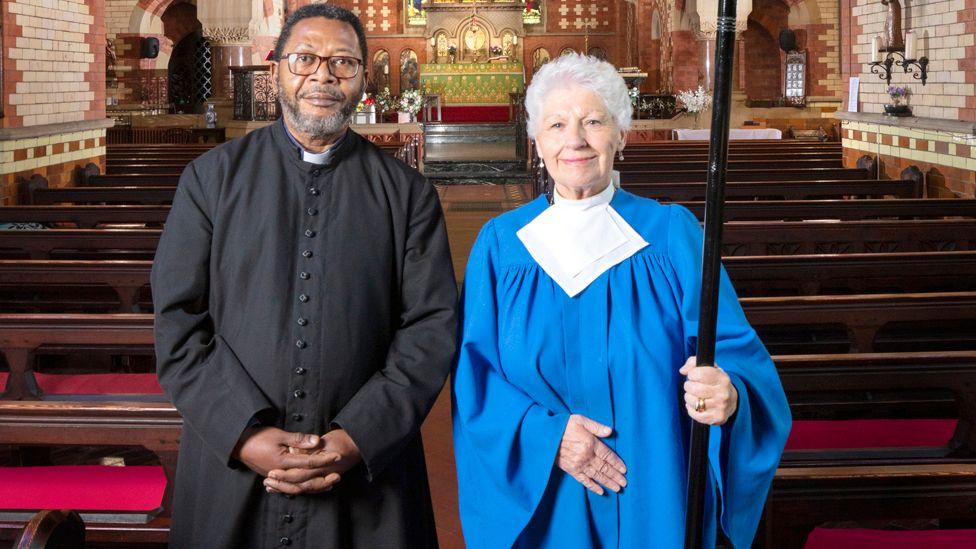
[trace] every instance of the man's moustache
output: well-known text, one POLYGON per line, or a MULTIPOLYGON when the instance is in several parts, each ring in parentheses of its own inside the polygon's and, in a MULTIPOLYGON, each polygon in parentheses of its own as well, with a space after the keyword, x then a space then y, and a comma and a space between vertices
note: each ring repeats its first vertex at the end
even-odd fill
POLYGON ((309 90, 300 94, 298 98, 304 98, 310 95, 319 95, 327 97, 337 102, 345 101, 346 98, 345 95, 340 92, 336 92, 324 90, 309 90))

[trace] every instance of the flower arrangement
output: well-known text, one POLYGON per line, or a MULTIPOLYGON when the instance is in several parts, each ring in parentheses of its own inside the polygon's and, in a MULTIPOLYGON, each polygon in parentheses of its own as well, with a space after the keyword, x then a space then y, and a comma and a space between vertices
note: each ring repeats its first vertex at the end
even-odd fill
POLYGON ((405 90, 401 95, 398 102, 399 111, 414 115, 418 114, 423 107, 424 100, 422 94, 417 90, 405 90))
POLYGON ((395 110, 398 102, 396 98, 392 96, 389 87, 384 87, 384 89, 377 94, 374 99, 377 108, 381 116, 387 112, 395 110))
POLYGON ((678 100, 682 103, 687 111, 693 113, 699 113, 707 109, 711 104, 712 98, 706 92, 702 86, 698 86, 697 90, 690 90, 678 91, 677 96, 678 100))
POLYGON ((358 103, 356 108, 356 112, 372 111, 376 103, 375 98, 369 95, 364 93, 363 99, 358 103))
POLYGON ((903 86, 889 86, 888 93, 892 102, 883 106, 885 114, 893 116, 912 116, 911 110, 907 103, 908 98, 911 94, 910 89, 903 86))
POLYGON ((894 105, 900 105, 903 101, 907 101, 908 97, 911 93, 910 89, 908 87, 898 86, 889 86, 888 93, 894 105))
POLYGON ((447 48, 447 53, 450 55, 456 55, 457 51, 457 46, 453 44, 449 44, 447 48))
POLYGON ((636 108, 640 97, 640 93, 638 88, 635 86, 628 89, 628 93, 632 107, 632 108, 636 108))
POLYGON ((502 54, 503 50, 502 50, 501 46, 496 45, 489 47, 489 50, 490 54, 494 56, 498 56, 502 54))

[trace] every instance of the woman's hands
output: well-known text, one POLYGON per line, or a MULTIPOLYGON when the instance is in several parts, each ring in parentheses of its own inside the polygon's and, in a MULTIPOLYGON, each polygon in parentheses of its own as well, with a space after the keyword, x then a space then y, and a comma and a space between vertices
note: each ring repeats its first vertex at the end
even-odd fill
POLYGON ((738 403, 738 394, 728 375, 717 365, 713 367, 696 367, 696 356, 691 356, 678 372, 687 377, 684 386, 684 399, 687 412, 691 418, 701 423, 711 425, 722 425, 736 412, 738 403))
POLYGON ((612 429, 581 415, 574 414, 570 416, 560 444, 557 460, 557 465, 588 489, 599 495, 604 495, 604 487, 618 493, 627 483, 625 476, 626 467, 622 460, 606 445, 600 439, 608 436, 612 433, 612 429))

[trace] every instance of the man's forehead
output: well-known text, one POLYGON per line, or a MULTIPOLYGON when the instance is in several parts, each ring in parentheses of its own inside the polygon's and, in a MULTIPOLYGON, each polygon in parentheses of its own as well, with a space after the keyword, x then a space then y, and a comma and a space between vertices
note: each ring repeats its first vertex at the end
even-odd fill
POLYGON ((354 29, 349 23, 322 17, 310 17, 297 22, 293 28, 287 44, 288 49, 304 46, 315 49, 325 46, 330 46, 335 50, 341 50, 353 53, 360 53, 359 41, 354 29))

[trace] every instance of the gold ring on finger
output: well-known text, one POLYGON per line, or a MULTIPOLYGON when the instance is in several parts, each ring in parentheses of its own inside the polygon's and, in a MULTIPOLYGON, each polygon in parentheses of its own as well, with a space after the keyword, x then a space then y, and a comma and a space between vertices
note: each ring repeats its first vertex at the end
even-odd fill
POLYGON ((703 398, 698 398, 697 405, 696 403, 695 410, 697 412, 705 412, 706 410, 706 406, 705 399, 703 398))

